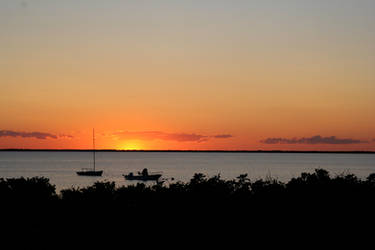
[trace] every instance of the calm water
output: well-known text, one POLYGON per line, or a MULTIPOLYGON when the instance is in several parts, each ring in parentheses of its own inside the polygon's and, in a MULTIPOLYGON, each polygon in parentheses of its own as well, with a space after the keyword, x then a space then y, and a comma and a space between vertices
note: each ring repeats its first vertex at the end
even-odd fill
POLYGON ((136 172, 148 167, 149 171, 162 171, 165 178, 175 177, 175 181, 189 181, 194 173, 203 173, 209 176, 219 174, 226 179, 232 179, 246 172, 252 180, 269 176, 277 178, 281 181, 287 181, 291 178, 297 176, 302 172, 311 172, 316 168, 323 168, 329 170, 332 175, 350 172, 362 178, 366 178, 371 173, 375 173, 375 154, 343 154, 261 153, 201 153, 179 152, 97 152, 96 157, 97 169, 105 170, 102 177, 87 177, 77 176, 75 171, 88 167, 92 167, 92 152, 0 152, 0 177, 4 178, 13 177, 21 177, 46 176, 60 190, 64 188, 89 186, 96 181, 115 181, 117 185, 135 184, 135 181, 126 181, 121 175, 131 172, 136 172))

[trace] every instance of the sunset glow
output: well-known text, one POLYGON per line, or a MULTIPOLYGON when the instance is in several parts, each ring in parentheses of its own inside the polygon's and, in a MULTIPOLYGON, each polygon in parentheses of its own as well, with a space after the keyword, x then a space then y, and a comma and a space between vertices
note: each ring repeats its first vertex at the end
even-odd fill
POLYGON ((92 127, 96 129, 97 149, 144 150, 375 150, 375 1, 291 1, 241 1, 234 4, 230 1, 94 1, 90 4, 84 1, 22 1, 6 0, 0 2, 0 90, 0 148, 63 149, 87 149, 92 147, 92 127))
POLYGON ((138 141, 128 141, 130 142, 126 142, 119 144, 120 145, 115 148, 118 150, 146 150, 146 148, 142 146, 142 144, 138 141))

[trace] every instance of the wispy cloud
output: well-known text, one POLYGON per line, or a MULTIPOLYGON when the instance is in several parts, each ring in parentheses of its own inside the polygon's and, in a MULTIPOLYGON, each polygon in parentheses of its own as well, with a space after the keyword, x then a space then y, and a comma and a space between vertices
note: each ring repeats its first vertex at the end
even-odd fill
POLYGON ((215 138, 224 139, 233 137, 233 135, 227 134, 222 134, 213 136, 211 137, 215 138))
POLYGON ((120 139, 133 140, 162 140, 166 141, 189 142, 203 142, 208 140, 211 138, 229 138, 233 136, 227 134, 211 136, 192 133, 193 134, 187 133, 170 133, 159 131, 123 131, 119 131, 112 134, 120 139))
POLYGON ((58 137, 64 139, 70 139, 75 138, 71 135, 65 134, 59 134, 58 137))
POLYGON ((73 136, 69 135, 62 134, 60 135, 56 135, 48 133, 42 132, 20 132, 9 130, 0 130, 0 137, 19 137, 28 138, 45 139, 49 139, 68 138, 73 138, 73 136))
POLYGON ((355 139, 349 138, 337 138, 336 136, 324 137, 323 137, 319 135, 318 135, 306 138, 305 137, 301 138, 269 138, 260 141, 261 143, 270 144, 352 144, 367 143, 367 141, 363 141, 355 139))

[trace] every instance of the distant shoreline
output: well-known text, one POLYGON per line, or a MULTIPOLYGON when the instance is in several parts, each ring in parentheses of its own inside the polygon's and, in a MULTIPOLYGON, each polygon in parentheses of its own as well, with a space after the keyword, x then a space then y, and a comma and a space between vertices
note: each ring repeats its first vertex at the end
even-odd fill
MULTIPOLYGON (((96 152, 160 152, 171 153, 175 152, 180 153, 313 153, 311 154, 318 153, 341 154, 375 154, 375 151, 308 151, 286 150, 127 150, 105 149, 97 149, 96 152)), ((13 149, 0 149, 0 151, 17 151, 22 152, 26 151, 37 152, 92 152, 92 149, 13 149)))

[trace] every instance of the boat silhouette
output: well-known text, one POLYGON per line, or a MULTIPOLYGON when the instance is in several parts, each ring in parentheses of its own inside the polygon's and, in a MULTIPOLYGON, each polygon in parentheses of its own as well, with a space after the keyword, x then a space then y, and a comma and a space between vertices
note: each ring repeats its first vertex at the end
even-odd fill
POLYGON ((102 170, 93 170, 89 168, 82 168, 82 170, 80 171, 76 171, 77 175, 84 176, 101 176, 103 172, 102 170))
POLYGON ((147 168, 146 168, 141 172, 142 173, 138 172, 138 175, 134 175, 131 171, 129 174, 125 175, 123 175, 126 180, 132 180, 149 181, 158 181, 162 174, 158 173, 153 173, 149 174, 147 168))
POLYGON ((96 170, 95 168, 96 164, 95 159, 95 133, 93 128, 93 168, 82 168, 82 170, 80 171, 76 171, 77 175, 82 176, 101 176, 103 172, 103 170, 96 170))

